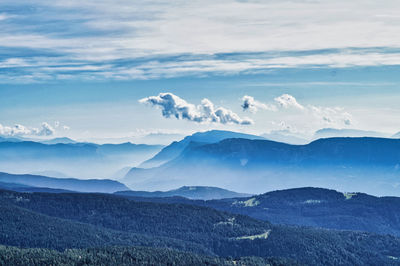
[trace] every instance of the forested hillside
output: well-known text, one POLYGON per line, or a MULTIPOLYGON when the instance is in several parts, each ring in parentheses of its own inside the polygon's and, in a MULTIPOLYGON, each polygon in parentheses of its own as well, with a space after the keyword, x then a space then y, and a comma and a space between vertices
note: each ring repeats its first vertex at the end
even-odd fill
POLYGON ((263 266, 268 265, 272 266, 295 265, 301 265, 292 260, 281 258, 268 258, 252 257, 234 258, 226 259, 213 256, 207 256, 191 253, 179 251, 167 248, 129 247, 115 247, 82 249, 69 249, 63 252, 46 249, 21 249, 13 247, 4 246, 0 246, 0 265, 8 265, 12 266, 23 265, 180 265, 184 266, 189 265, 219 265, 228 266, 232 265, 245 266, 263 266))
POLYGON ((248 256, 289 258, 309 265, 370 264, 379 265, 397 263, 396 258, 400 257, 400 239, 394 237, 355 232, 327 230, 309 228, 274 225, 244 216, 227 213, 204 207, 182 204, 168 204, 145 202, 138 202, 117 196, 102 194, 74 194, 22 193, 3 191, 0 194, 0 202, 2 209, 0 239, 2 244, 24 247, 39 247, 62 250, 66 248, 77 248, 107 246, 111 245, 128 246, 171 247, 200 254, 217 255, 221 257, 239 257, 248 256))
POLYGON ((331 229, 364 231, 373 233, 384 234, 390 234, 396 236, 400 236, 400 197, 378 197, 369 195, 364 193, 346 192, 340 192, 333 190, 320 188, 306 187, 304 188, 299 188, 275 191, 249 197, 233 198, 228 198, 217 200, 191 200, 183 197, 153 198, 127 196, 130 194, 120 195, 135 201, 143 201, 165 203, 177 203, 209 207, 227 212, 245 215, 261 220, 268 221, 275 224, 282 224, 308 226, 331 229))

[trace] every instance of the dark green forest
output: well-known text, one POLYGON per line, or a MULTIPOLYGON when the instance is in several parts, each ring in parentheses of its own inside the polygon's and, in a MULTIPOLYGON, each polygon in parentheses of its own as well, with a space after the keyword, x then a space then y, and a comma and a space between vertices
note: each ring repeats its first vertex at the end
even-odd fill
POLYGON ((114 195, 69 193, 65 194, 37 193, 21 193, 1 190, 0 195, 0 244, 22 248, 44 248, 49 252, 63 252, 67 249, 104 248, 114 246, 143 246, 151 248, 171 248, 176 251, 185 252, 202 256, 225 258, 256 257, 262 258, 277 257, 304 264, 316 265, 396 265, 400 256, 400 239, 393 236, 350 231, 327 230, 307 227, 276 225, 244 216, 221 211, 206 207, 183 204, 172 204, 134 201, 114 195))
POLYGON ((192 253, 177 251, 172 249, 164 248, 132 247, 113 247, 101 248, 79 249, 68 249, 63 252, 47 249, 23 249, 12 247, 0 246, 0 265, 172 265, 232 265, 268 265, 272 266, 291 265, 301 265, 291 260, 280 258, 266 258, 254 257, 232 258, 223 258, 207 256, 192 253))
POLYGON ((332 229, 362 231, 380 234, 388 234, 400 237, 400 197, 379 197, 373 196, 363 193, 343 193, 333 190, 320 188, 306 187, 269 192, 264 194, 246 197, 236 198, 228 198, 217 200, 192 200, 180 197, 148 198, 123 195, 134 201, 143 201, 165 203, 178 203, 209 207, 227 212, 245 215, 260 220, 268 221, 275 224, 299 225, 332 229))

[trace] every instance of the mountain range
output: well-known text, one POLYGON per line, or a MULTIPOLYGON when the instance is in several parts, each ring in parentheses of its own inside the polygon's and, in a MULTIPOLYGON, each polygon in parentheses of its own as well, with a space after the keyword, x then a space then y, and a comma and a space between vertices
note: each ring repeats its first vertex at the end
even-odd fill
POLYGON ((361 191, 374 195, 400 195, 397 185, 397 176, 400 170, 400 140, 396 139, 374 138, 336 138, 320 139, 305 145, 293 145, 265 140, 256 140, 236 138, 223 140, 217 143, 209 144, 190 142, 178 156, 160 166, 149 169, 132 168, 121 181, 131 187, 142 189, 154 188, 163 190, 188 184, 195 185, 208 185, 227 188, 233 190, 240 190, 251 193, 261 193, 260 188, 272 190, 306 186, 326 187, 344 191, 361 191))
POLYGON ((159 166, 177 157, 187 148, 189 144, 194 143, 204 144, 215 143, 228 138, 235 138, 258 139, 265 139, 259 136, 240 133, 230 131, 214 130, 210 131, 202 132, 198 132, 192 135, 186 137, 180 141, 175 141, 163 149, 152 158, 142 163, 139 167, 144 168, 149 168, 159 166))
POLYGON ((309 143, 311 141, 306 137, 300 136, 287 130, 274 130, 267 133, 265 133, 261 135, 260 136, 268 140, 272 140, 273 141, 296 145, 301 145, 309 143))
POLYGON ((37 142, 39 142, 45 144, 71 144, 78 143, 78 142, 74 140, 67 137, 58 137, 60 138, 56 138, 47 140, 41 140, 37 142))
MULTIPOLYGON (((364 193, 348 192, 340 192, 328 189, 307 187, 308 188, 300 188, 274 191, 254 196, 242 198, 202 201, 187 201, 182 200, 182 203, 189 204, 196 204, 234 213, 245 215, 261 220, 266 220, 276 224, 285 224, 342 230, 350 230, 363 231, 385 235, 386 234, 394 235, 400 237, 400 197, 376 197, 364 193)), ((169 199, 176 203, 178 199, 169 199)))
POLYGON ((350 192, 340 192, 333 190, 321 188, 306 187, 301 188, 273 191, 253 196, 237 198, 227 198, 216 200, 191 200, 187 198, 171 197, 155 197, 151 198, 121 194, 120 195, 136 201, 143 201, 161 203, 194 205, 208 207, 227 212, 249 216, 256 219, 268 221, 274 224, 282 224, 341 230, 361 231, 385 235, 389 234, 400 238, 400 197, 376 197, 364 193, 350 192))
POLYGON ((156 191, 152 192, 142 191, 123 191, 115 192, 114 194, 123 196, 138 197, 150 197, 148 198, 157 197, 184 197, 190 199, 194 199, 209 200, 214 199, 233 198, 250 196, 249 194, 239 193, 216 187, 194 186, 184 186, 177 189, 166 191, 156 191))
POLYGON ((108 178, 124 167, 137 165, 144 160, 153 156, 162 149, 163 146, 157 145, 148 145, 127 143, 117 144, 109 144, 77 143, 64 139, 55 139, 44 143, 29 141, 6 141, 0 142, 0 171, 14 173, 59 172, 66 176, 70 176, 82 178, 108 178), (60 140, 69 143, 58 143, 60 140))
POLYGON ((314 135, 314 139, 324 138, 343 137, 371 137, 386 138, 390 137, 390 134, 374 131, 370 131, 355 129, 346 129, 326 128, 322 128, 324 129, 317 130, 314 135))
POLYGON ((209 200, 218 199, 244 197, 250 196, 251 194, 239 193, 216 187, 188 186, 180 187, 180 188, 168 191, 156 191, 152 192, 144 191, 137 191, 127 190, 127 187, 118 181, 103 179, 105 180, 84 180, 72 178, 58 178, 39 175, 19 175, 3 173, 0 172, 0 189, 9 190, 19 192, 37 192, 58 193, 81 192, 85 192, 112 193, 119 196, 136 197, 146 197, 150 198, 161 197, 183 197, 189 199, 209 200))
MULTIPOLYGON (((109 254, 113 254, 111 246, 127 247, 138 246, 154 248, 168 248, 172 249, 168 256, 176 256, 175 250, 220 258, 235 258, 239 261, 249 256, 261 257, 250 261, 245 265, 257 265, 250 262, 274 257, 282 258, 280 265, 286 265, 284 261, 310 265, 395 265, 400 255, 400 239, 389 235, 380 235, 363 232, 329 230, 323 229, 272 224, 245 216, 220 211, 206 207, 184 204, 172 204, 138 201, 114 195, 103 194, 69 193, 22 193, 7 191, 0 191, 0 211, 1 215, 0 244, 22 248, 44 248, 39 254, 43 255, 52 250, 62 251, 73 248, 99 248, 110 250, 109 254)), ((20 250, 6 247, 9 251, 4 254, 12 259, 16 256, 21 256, 20 250)), ((76 249, 77 257, 83 252, 76 249)), ((99 250, 100 255, 108 252, 99 250)), ((143 258, 150 258, 147 253, 143 258)))
POLYGON ((46 144, 69 144, 78 143, 78 141, 76 141, 70 138, 66 137, 61 137, 50 139, 39 139, 22 137, 18 136, 8 137, 9 136, 6 137, 2 136, 4 137, 0 137, 0 142, 20 142, 29 141, 41 143, 46 144))
POLYGON ((94 192, 111 193, 128 189, 125 185, 117 181, 104 179, 105 180, 95 179, 86 180, 71 178, 54 178, 45 176, 33 175, 21 175, 4 173, 0 172, 0 188, 24 192, 66 192, 70 191, 85 192, 94 192))

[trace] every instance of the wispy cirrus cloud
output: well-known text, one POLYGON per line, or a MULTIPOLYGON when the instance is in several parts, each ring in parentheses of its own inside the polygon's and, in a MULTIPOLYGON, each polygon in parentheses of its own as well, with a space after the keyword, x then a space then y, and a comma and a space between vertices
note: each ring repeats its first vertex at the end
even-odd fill
POLYGON ((168 1, 164 0, 132 2, 127 0, 109 1, 58 1, 40 0, 33 2, 4 0, 0 5, 0 51, 1 82, 30 82, 63 79, 146 79, 195 75, 215 75, 259 72, 264 70, 284 68, 378 66, 387 65, 400 65, 400 38, 398 34, 399 17, 396 12, 400 6, 398 1, 388 0, 383 4, 377 1, 305 1, 278 1, 236 1, 232 0, 214 1, 168 1))

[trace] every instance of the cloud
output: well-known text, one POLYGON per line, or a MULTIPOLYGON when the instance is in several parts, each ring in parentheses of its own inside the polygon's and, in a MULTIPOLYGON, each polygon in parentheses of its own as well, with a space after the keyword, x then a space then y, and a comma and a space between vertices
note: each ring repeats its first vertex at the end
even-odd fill
POLYGON ((304 110, 304 106, 303 106, 297 102, 297 100, 292 96, 288 94, 284 94, 280 96, 275 98, 275 102, 277 102, 279 106, 287 109, 288 108, 294 108, 302 110, 304 110))
MULTIPOLYGON (((260 102, 256 100, 252 97, 247 95, 242 98, 243 102, 242 107, 244 111, 249 110, 255 113, 259 109, 284 112, 285 110, 290 111, 290 109, 298 111, 302 111, 295 114, 291 113, 291 116, 298 116, 300 121, 303 120, 311 119, 315 122, 321 122, 328 125, 333 126, 335 125, 340 126, 347 126, 352 124, 352 115, 340 107, 326 107, 311 105, 305 105, 300 104, 294 96, 288 94, 284 94, 280 96, 275 98, 274 97, 274 102, 269 104, 260 102)), ((284 125, 280 125, 280 129, 286 129, 284 125)))
POLYGON ((297 51, 276 53, 266 52, 231 53, 228 57, 217 54, 211 56, 206 54, 192 55, 150 56, 139 58, 134 58, 127 55, 126 59, 118 58, 106 59, 100 62, 95 58, 82 60, 72 57, 61 55, 54 59, 49 60, 48 58, 32 55, 32 58, 23 59, 7 58, 0 62, 0 69, 4 70, 0 77, 0 83, 26 83, 43 82, 53 80, 67 80, 71 79, 92 80, 142 80, 189 76, 210 76, 261 73, 276 71, 286 68, 341 68, 367 66, 400 66, 400 52, 388 52, 386 48, 376 48, 377 51, 371 52, 370 49, 350 48, 345 52, 338 50, 333 50, 329 52, 322 52, 318 50, 308 50, 309 56, 297 51), (255 55, 260 58, 254 59, 255 55), (292 54, 290 56, 284 54, 292 54))
POLYGON ((36 135, 43 136, 49 136, 54 134, 55 132, 54 128, 49 125, 48 123, 44 122, 43 122, 40 129, 36 132, 36 135))
POLYGON ((249 111, 254 113, 258 111, 258 109, 260 109, 272 111, 276 111, 279 109, 287 109, 292 108, 302 110, 306 109, 305 108, 304 106, 297 102, 296 98, 291 95, 287 94, 284 94, 274 99, 274 103, 269 104, 258 101, 254 99, 254 97, 246 95, 242 98, 243 103, 241 106, 243 109, 243 111, 249 110, 249 111))
POLYGON ((320 1, 240 1, 230 0, 214 1, 208 0, 182 1, 140 1, 118 0, 117 6, 113 1, 99 0, 78 1, 73 0, 61 2, 44 0, 28 1, 3 0, 0 4, 0 10, 7 10, 7 13, 0 13, 0 19, 3 29, 0 33, 0 47, 4 50, 0 59, 0 68, 7 68, 0 77, 2 83, 16 83, 68 79, 148 79, 174 76, 257 72, 266 69, 306 67, 334 67, 400 65, 400 60, 398 30, 399 16, 396 12, 400 6, 398 0, 387 0, 384 5, 377 1, 354 0, 320 1))
POLYGON ((138 102, 152 105, 161 108, 162 114, 165 118, 174 117, 179 120, 182 119, 200 123, 205 122, 210 122, 224 124, 230 124, 249 125, 253 123, 253 121, 247 118, 240 118, 237 114, 230 110, 222 107, 215 107, 211 101, 207 99, 203 99, 200 105, 195 105, 187 102, 183 99, 171 93, 161 93, 157 96, 151 96, 142 99, 138 102))
POLYGON ((331 125, 344 126, 348 126, 352 124, 352 115, 340 107, 325 107, 309 105, 307 107, 308 114, 309 113, 315 117, 316 119, 321 120, 326 124, 331 125))
POLYGON ((50 126, 47 122, 43 122, 40 128, 38 128, 26 127, 20 124, 16 124, 13 126, 4 126, 0 123, 0 135, 5 136, 50 136, 54 134, 55 132, 54 128, 50 126))
POLYGON ((250 112, 255 113, 259 110, 258 109, 275 111, 278 109, 273 105, 268 105, 258 101, 254 99, 254 97, 246 95, 242 98, 243 104, 241 105, 244 111, 249 110, 250 112))
POLYGON ((54 127, 55 129, 62 128, 64 130, 70 130, 70 127, 66 125, 62 125, 59 121, 55 121, 54 123, 54 127))

